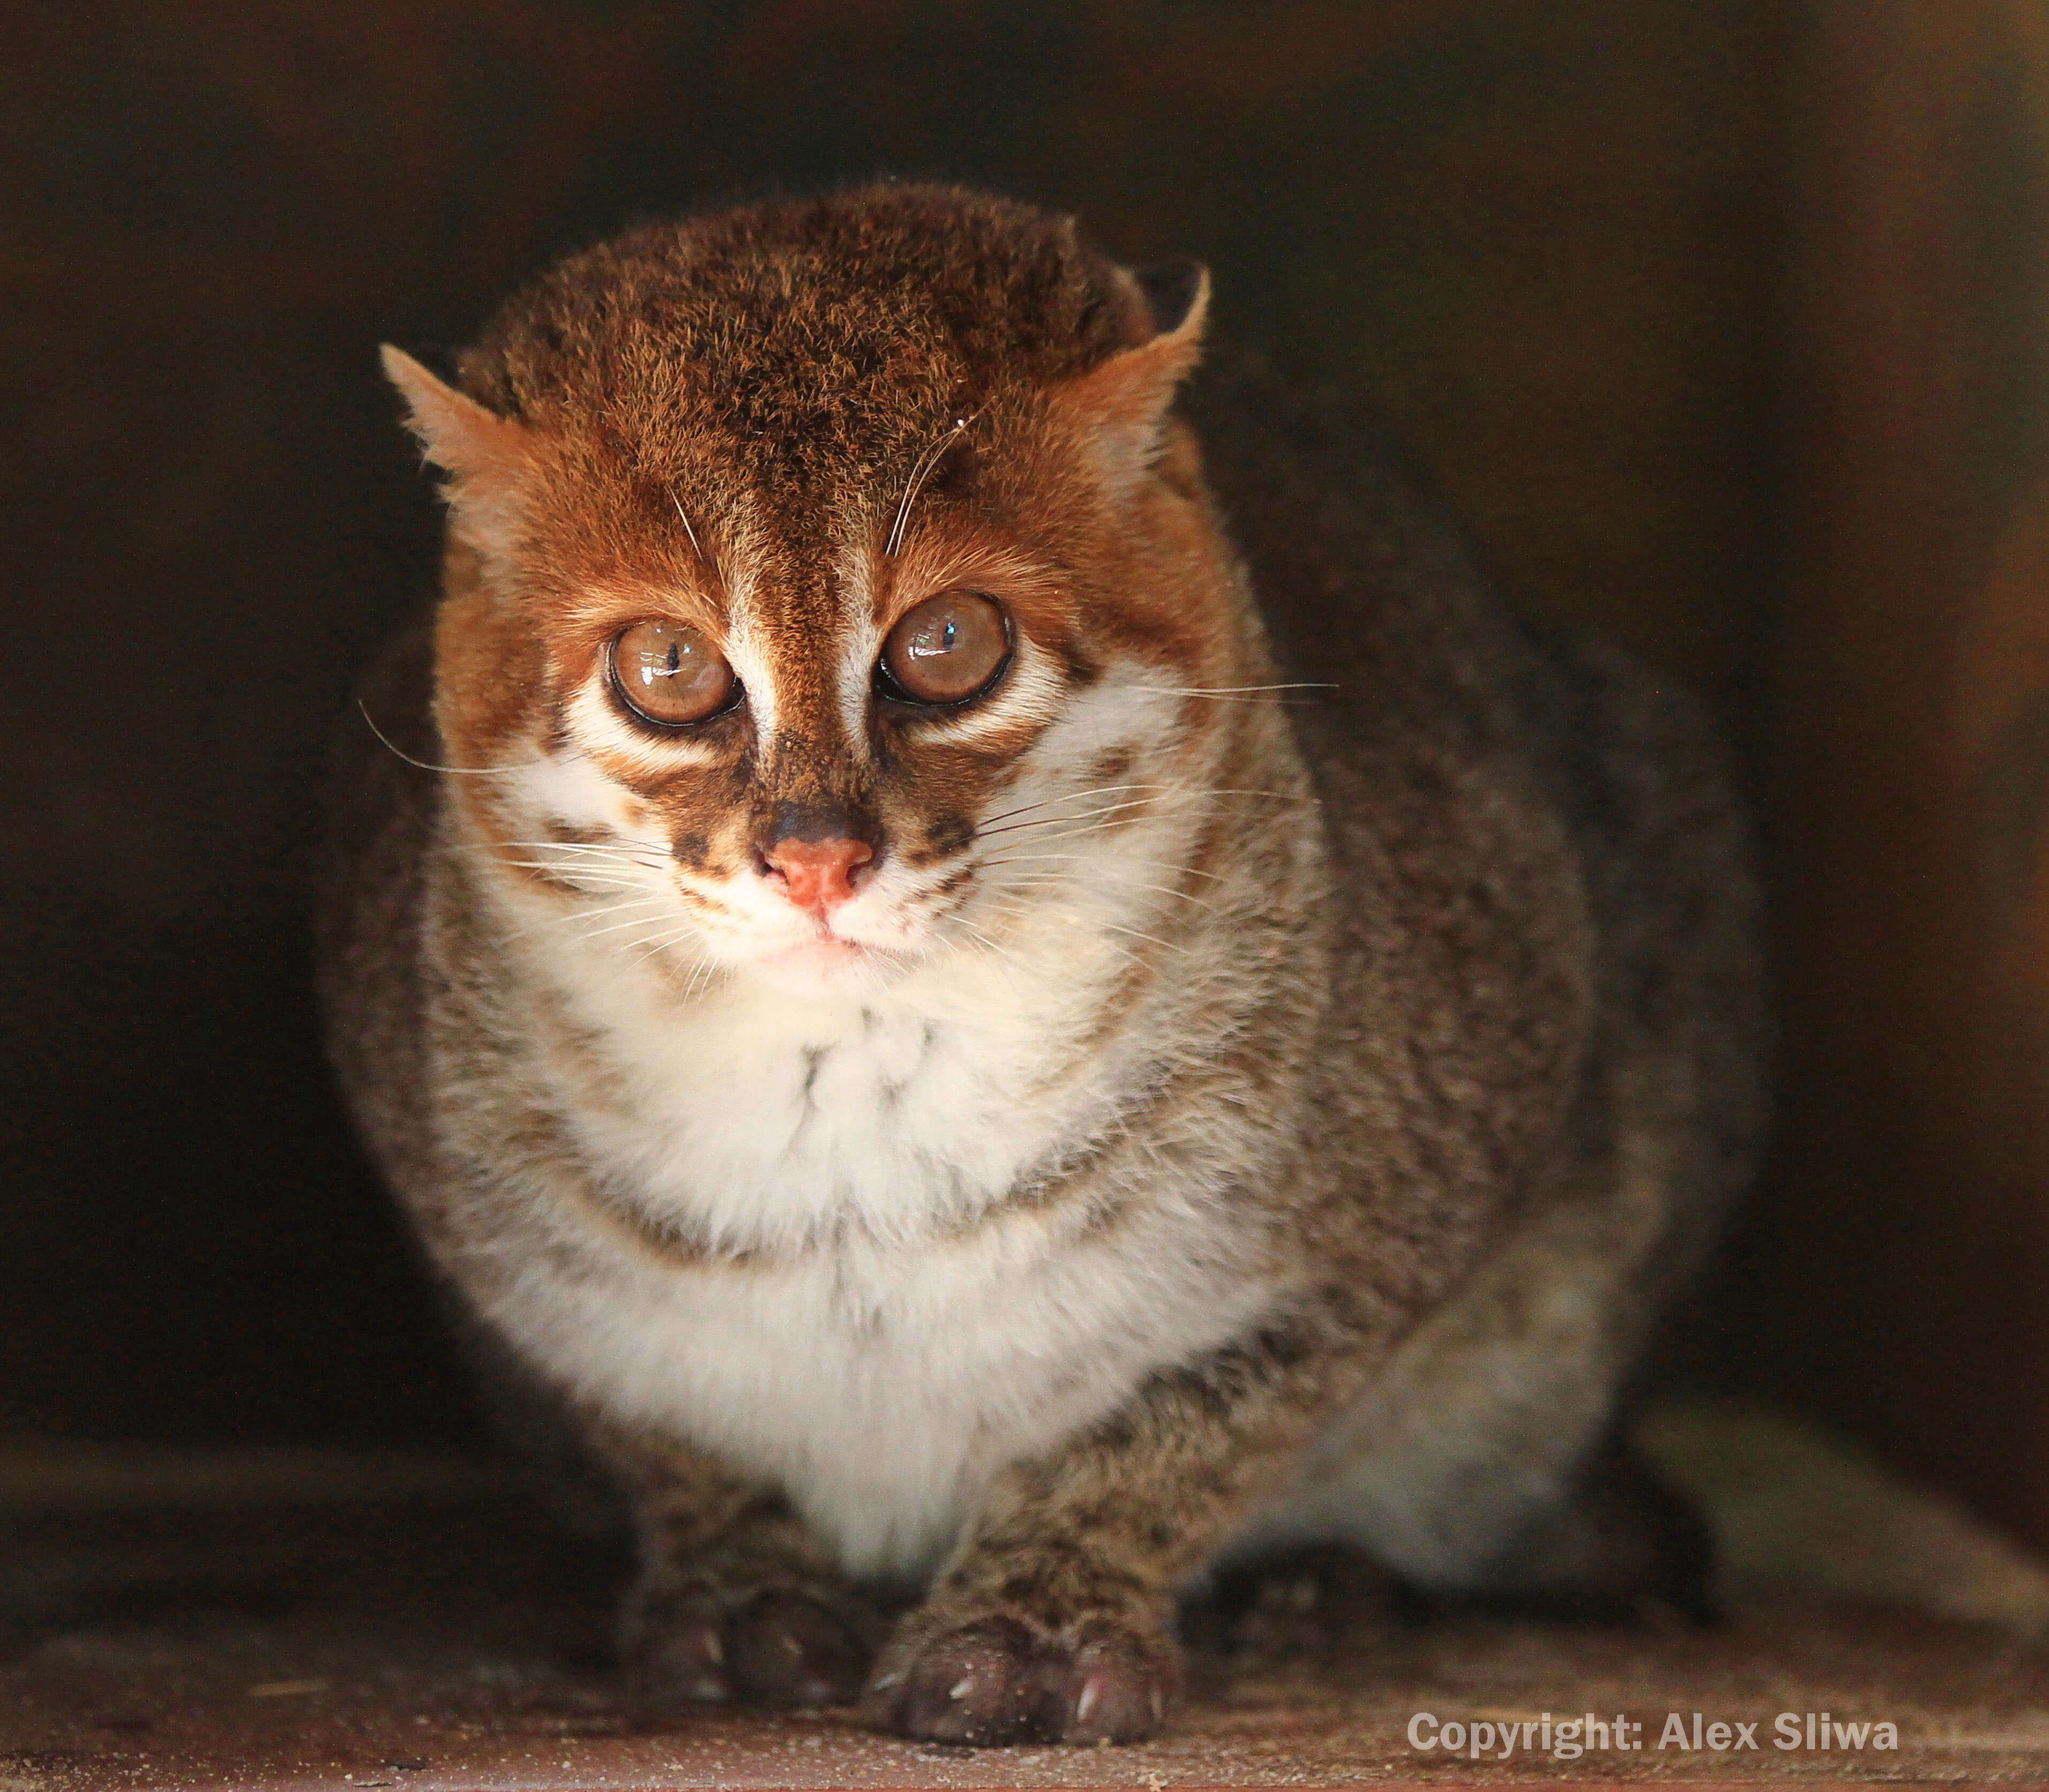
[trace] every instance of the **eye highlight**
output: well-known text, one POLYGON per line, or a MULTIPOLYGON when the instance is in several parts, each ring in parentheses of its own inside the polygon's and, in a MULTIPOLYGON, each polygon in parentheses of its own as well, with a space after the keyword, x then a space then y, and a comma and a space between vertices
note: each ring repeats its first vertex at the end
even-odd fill
POLYGON ((611 686, 619 701, 638 718, 658 726, 678 727, 710 719, 733 706, 741 692, 729 664, 701 632, 680 623, 648 620, 631 625, 614 639, 608 652, 611 686))
POLYGON ((978 593, 962 589, 947 592, 924 601, 901 617, 889 632, 877 667, 878 682, 885 694, 900 701, 931 705, 956 704, 977 697, 993 685, 1012 658, 1012 637, 1008 618, 996 601, 978 593))

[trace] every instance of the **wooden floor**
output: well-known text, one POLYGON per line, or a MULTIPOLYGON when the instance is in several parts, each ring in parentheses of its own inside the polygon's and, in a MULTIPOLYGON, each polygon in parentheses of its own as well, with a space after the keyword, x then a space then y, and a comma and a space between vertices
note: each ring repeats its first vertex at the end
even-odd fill
POLYGON ((1700 1782, 1759 1778, 2049 1781, 2049 1650, 1921 1615, 1783 1600, 1752 1600, 1720 1630, 1586 1631, 1395 1612, 1370 1588, 1282 1577, 1233 1633, 1197 1650, 1191 1701, 1165 1738, 1140 1748, 978 1751, 913 1745, 868 1733, 845 1711, 641 1726, 619 1702, 604 1653, 612 1565, 571 1545, 487 1475, 418 1464, 368 1463, 342 1476, 280 1458, 238 1464, 196 1458, 138 1487, 113 1467, 57 1507, 20 1497, 0 1478, 0 1792, 97 1792, 99 1788, 404 1788, 418 1792, 539 1787, 1250 1786, 1651 1778, 1700 1782), (1587 1715, 1628 1722, 1631 1748, 1549 1754, 1525 1725, 1587 1715), (1464 1751, 1410 1746, 1416 1714, 1466 1727, 1464 1751), (1898 1749, 1843 1747, 1833 1725, 1896 1724, 1898 1749), (1715 1750, 1709 1725, 1752 1724, 1756 1747, 1715 1750), (1838 1746, 1807 1745, 1810 1712, 1838 1746), (1482 1724, 1490 1758, 1473 1760, 1471 1739, 1482 1724), (1511 1726, 1518 1747, 1495 1759, 1511 1726))

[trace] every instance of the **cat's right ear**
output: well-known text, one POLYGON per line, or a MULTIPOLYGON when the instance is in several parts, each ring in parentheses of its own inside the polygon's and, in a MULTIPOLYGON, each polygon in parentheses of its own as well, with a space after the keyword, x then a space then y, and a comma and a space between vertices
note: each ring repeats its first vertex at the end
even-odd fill
POLYGON ((1177 387, 1199 357, 1211 291, 1208 274, 1199 263, 1184 262, 1141 274, 1120 268, 1117 274, 1133 345, 1055 389, 1055 401, 1081 423, 1100 477, 1117 502, 1123 503, 1156 462, 1165 443, 1167 416, 1177 387))
POLYGON ((513 509, 531 459, 532 437, 519 422, 504 418, 439 379, 415 360, 388 343, 379 349, 383 370, 406 404, 408 425, 420 442, 426 458, 449 475, 443 488, 454 531, 492 561, 501 559, 510 539, 513 509))

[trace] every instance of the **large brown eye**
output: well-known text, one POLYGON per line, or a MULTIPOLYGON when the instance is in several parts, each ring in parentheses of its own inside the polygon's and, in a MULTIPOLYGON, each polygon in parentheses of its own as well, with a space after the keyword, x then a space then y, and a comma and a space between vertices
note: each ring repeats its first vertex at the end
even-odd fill
POLYGON ((959 590, 942 593, 917 605, 896 624, 885 642, 879 667, 887 694, 909 701, 938 704, 958 702, 976 695, 990 685, 1009 660, 1011 643, 1004 612, 993 600, 972 591, 959 590))
POLYGON ((612 650, 612 681, 619 696, 636 714, 657 725, 678 725, 704 720, 723 710, 737 694, 737 684, 729 663, 700 632, 678 623, 650 620, 633 624, 615 639, 612 650))

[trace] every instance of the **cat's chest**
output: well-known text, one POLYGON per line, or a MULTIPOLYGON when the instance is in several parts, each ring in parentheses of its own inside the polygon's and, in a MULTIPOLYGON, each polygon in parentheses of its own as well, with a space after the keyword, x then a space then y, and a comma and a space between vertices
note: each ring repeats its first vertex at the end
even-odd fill
POLYGON ((990 1003, 981 990, 941 988, 881 993, 870 999, 800 1004, 772 992, 733 988, 682 1011, 585 981, 581 985, 582 1026, 555 1047, 548 1063, 558 1114, 599 1181, 650 1217, 730 1249, 782 1250, 853 1224, 881 1236, 905 1236, 969 1215, 1004 1196, 1088 1125, 1109 1092, 1106 1081, 1065 1074, 1073 1055, 1055 1028, 990 1003))

